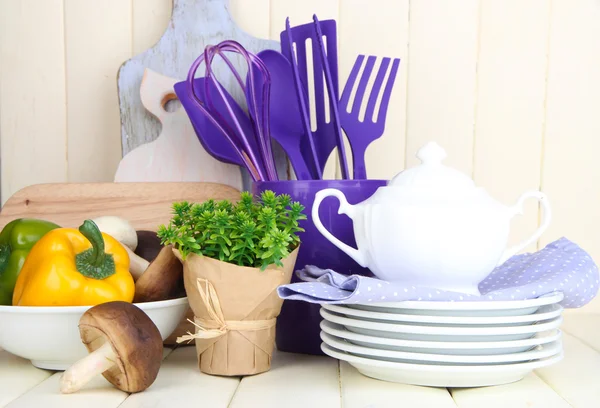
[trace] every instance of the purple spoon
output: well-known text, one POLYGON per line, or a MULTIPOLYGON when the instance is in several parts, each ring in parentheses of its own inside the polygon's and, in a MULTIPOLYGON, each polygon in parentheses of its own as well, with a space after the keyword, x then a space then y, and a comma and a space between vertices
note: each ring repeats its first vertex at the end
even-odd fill
MULTIPOLYGON (((258 163, 252 161, 238 140, 232 138, 207 110, 205 88, 207 82, 215 110, 225 117, 228 113, 226 106, 218 95, 217 90, 213 83, 203 77, 193 79, 194 93, 197 101, 189 90, 189 85, 186 80, 175 84, 174 89, 192 124, 196 134, 204 149, 212 156, 220 161, 245 167, 250 173, 254 180, 267 180, 264 171, 258 163)), ((244 112, 229 93, 224 93, 233 109, 240 125, 246 134, 253 132, 252 125, 244 112)), ((250 137, 249 144, 252 149, 258 149, 254 140, 250 137)))
MULTIPOLYGON (((265 50, 257 54, 269 71, 271 80, 269 113, 268 111, 271 138, 278 142, 286 153, 298 180, 308 180, 312 179, 311 173, 300 149, 301 142, 305 136, 301 115, 301 110, 298 103, 291 64, 282 54, 274 50, 265 50)), ((256 80, 253 84, 257 93, 262 91, 263 82, 256 80)), ((264 106, 256 106, 259 113, 263 110, 264 106)), ((258 105, 262 101, 257 101, 258 105)))

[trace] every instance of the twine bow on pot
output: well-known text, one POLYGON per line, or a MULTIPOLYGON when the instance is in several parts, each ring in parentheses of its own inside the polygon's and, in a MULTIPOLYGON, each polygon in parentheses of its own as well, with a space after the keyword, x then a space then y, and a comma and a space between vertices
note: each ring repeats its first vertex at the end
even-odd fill
POLYGON ((193 321, 186 319, 197 328, 197 332, 193 334, 188 331, 188 334, 177 338, 177 343, 181 343, 185 341, 191 341, 195 339, 206 339, 217 338, 224 335, 229 331, 256 331, 268 329, 276 325, 276 318, 265 320, 225 320, 219 299, 216 291, 212 283, 208 280, 204 278, 197 278, 196 282, 198 291, 208 313, 208 319, 195 317, 193 321), (200 284, 204 283, 205 290, 200 284))

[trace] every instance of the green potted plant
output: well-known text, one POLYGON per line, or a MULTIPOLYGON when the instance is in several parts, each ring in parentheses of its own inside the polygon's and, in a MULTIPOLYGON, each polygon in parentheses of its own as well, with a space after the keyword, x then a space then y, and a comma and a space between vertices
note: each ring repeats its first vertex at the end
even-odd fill
POLYGON ((286 195, 277 195, 271 191, 265 191, 255 199, 249 192, 243 192, 238 202, 208 200, 202 203, 177 202, 173 204, 173 215, 168 225, 161 225, 157 233, 164 245, 172 245, 175 255, 182 261, 184 269, 184 284, 194 315, 195 332, 178 338, 178 342, 195 340, 200 370, 209 374, 228 375, 246 375, 260 373, 270 369, 271 355, 274 345, 276 319, 280 312, 283 301, 277 294, 276 287, 290 282, 300 243, 298 232, 304 231, 299 223, 306 219, 303 206, 286 195))

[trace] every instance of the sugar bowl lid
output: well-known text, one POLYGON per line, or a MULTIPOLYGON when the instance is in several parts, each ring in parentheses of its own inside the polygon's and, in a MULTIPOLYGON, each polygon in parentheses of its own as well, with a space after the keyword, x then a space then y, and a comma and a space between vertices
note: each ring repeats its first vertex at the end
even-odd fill
POLYGON ((463 173, 455 169, 442 164, 447 155, 445 150, 435 142, 429 142, 417 151, 416 157, 421 161, 421 164, 407 169, 399 173, 389 181, 387 186, 394 188, 400 187, 404 188, 408 187, 412 189, 420 190, 431 190, 459 192, 465 192, 472 191, 476 188, 472 179, 463 173))

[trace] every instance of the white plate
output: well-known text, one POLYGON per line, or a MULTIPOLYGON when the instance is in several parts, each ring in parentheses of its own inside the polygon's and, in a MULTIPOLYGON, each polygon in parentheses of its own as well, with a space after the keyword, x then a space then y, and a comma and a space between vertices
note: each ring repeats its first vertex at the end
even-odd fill
POLYGON ((478 325, 482 326, 509 325, 525 325, 534 322, 542 321, 554 318, 562 314, 563 308, 560 304, 553 304, 540 307, 536 312, 528 315, 508 316, 447 316, 402 314, 402 310, 397 309, 391 313, 367 311, 350 308, 344 305, 321 304, 323 308, 355 319, 376 322, 386 321, 403 322, 408 322, 412 324, 458 325, 478 325))
POLYGON ((352 332, 339 325, 323 319, 320 324, 320 328, 325 332, 360 346, 385 350, 409 352, 435 354, 474 355, 487 355, 516 353, 529 350, 537 346, 549 343, 559 339, 563 336, 560 330, 555 330, 538 333, 536 337, 523 340, 494 342, 490 341, 456 342, 422 341, 393 339, 369 336, 352 332))
POLYGON ((357 356, 386 361, 416 364, 457 365, 471 365, 475 364, 484 365, 528 361, 545 358, 558 354, 562 351, 562 342, 558 340, 542 346, 538 346, 534 349, 529 351, 517 353, 490 355, 464 356, 459 355, 433 354, 393 351, 377 349, 355 345, 343 339, 328 334, 322 331, 320 335, 322 341, 335 348, 357 356))
POLYGON ((535 312, 539 307, 560 302, 564 297, 562 291, 541 296, 535 299, 508 301, 467 301, 461 302, 457 301, 453 302, 447 301, 414 301, 392 302, 377 302, 366 304, 348 304, 349 307, 362 310, 391 313, 398 313, 400 308, 403 314, 410 314, 448 316, 513 316, 530 314, 535 312))
POLYGON ((564 354, 562 351, 554 356, 530 362, 510 364, 492 365, 486 365, 482 366, 476 365, 465 366, 447 365, 442 366, 438 365, 408 364, 369 359, 352 355, 322 343, 321 348, 323 352, 331 357, 348 362, 366 376, 386 381, 416 385, 439 387, 477 387, 504 384, 518 381, 533 370, 555 364, 562 360, 564 354))
POLYGON ((321 308, 320 313, 324 319, 343 325, 349 330, 358 333, 378 337, 382 337, 413 340, 448 341, 495 341, 524 339, 533 337, 535 333, 558 328, 563 320, 561 316, 543 323, 532 324, 525 326, 468 327, 449 327, 406 325, 391 323, 368 322, 340 316, 321 308))

